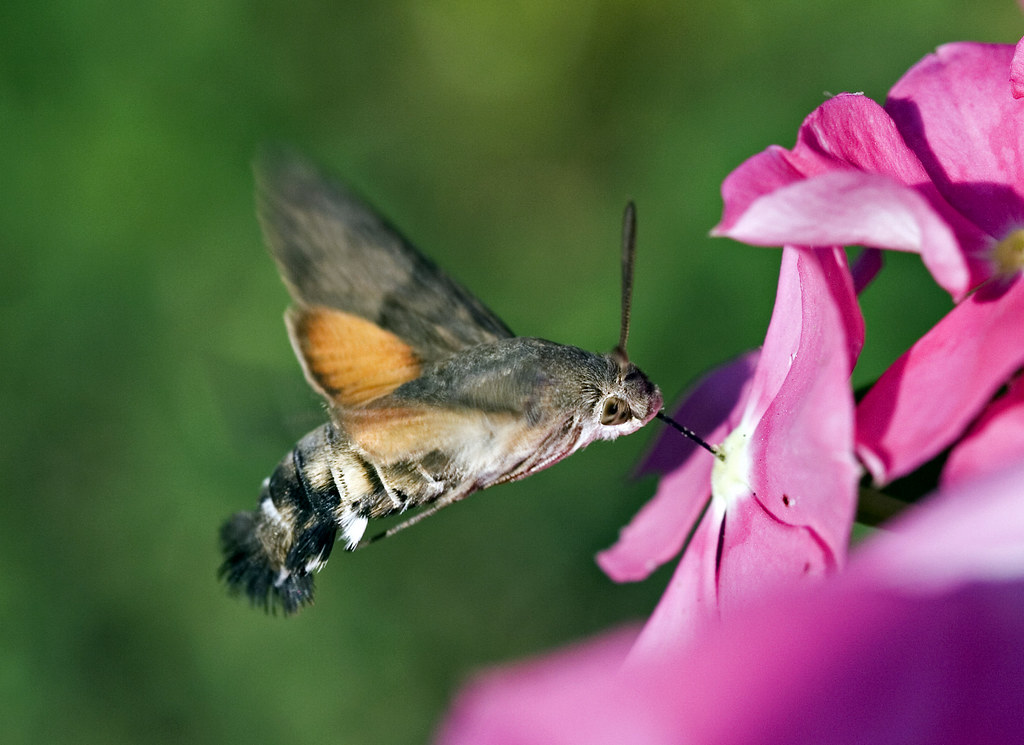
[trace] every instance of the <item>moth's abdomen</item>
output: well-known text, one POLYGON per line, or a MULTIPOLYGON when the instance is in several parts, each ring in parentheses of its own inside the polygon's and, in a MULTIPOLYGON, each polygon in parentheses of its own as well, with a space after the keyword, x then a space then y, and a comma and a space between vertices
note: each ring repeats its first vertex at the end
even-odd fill
POLYGON ((314 586, 312 574, 326 563, 340 530, 351 548, 358 544, 366 525, 370 506, 378 504, 386 492, 379 480, 373 478, 374 469, 357 454, 333 425, 327 424, 306 435, 281 462, 262 486, 259 505, 255 511, 237 513, 222 526, 221 539, 225 560, 220 571, 233 591, 245 593, 256 604, 269 609, 280 605, 287 614, 312 601, 314 586))

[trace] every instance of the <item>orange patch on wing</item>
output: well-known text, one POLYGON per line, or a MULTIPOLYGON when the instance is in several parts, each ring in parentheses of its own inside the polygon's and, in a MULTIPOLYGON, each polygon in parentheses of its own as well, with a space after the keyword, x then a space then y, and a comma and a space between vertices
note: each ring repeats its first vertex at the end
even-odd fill
POLYGON ((358 316, 322 306, 290 310, 287 319, 292 340, 310 383, 329 399, 342 406, 359 406, 387 394, 404 383, 417 378, 420 373, 420 363, 412 349, 397 336, 358 316))

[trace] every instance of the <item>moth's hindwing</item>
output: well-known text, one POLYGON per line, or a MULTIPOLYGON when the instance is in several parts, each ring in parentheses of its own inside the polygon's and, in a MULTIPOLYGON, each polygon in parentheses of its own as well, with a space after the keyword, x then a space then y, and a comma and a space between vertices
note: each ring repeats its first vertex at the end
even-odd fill
POLYGON ((290 338, 310 385, 330 402, 339 407, 359 406, 389 393, 402 384, 420 376, 420 362, 410 346, 393 334, 358 316, 321 306, 309 308, 291 308, 286 317, 290 338))

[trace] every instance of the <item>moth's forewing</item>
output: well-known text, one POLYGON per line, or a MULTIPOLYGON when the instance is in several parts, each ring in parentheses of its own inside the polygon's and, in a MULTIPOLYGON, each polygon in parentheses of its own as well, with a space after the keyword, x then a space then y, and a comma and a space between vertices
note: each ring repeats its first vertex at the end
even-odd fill
POLYGON ((503 322, 488 308, 405 240, 397 231, 352 192, 326 178, 307 161, 281 153, 264 155, 256 166, 258 211, 265 238, 293 297, 301 306, 326 306, 361 317, 400 338, 414 350, 419 360, 426 362, 442 359, 466 347, 513 336, 503 322))

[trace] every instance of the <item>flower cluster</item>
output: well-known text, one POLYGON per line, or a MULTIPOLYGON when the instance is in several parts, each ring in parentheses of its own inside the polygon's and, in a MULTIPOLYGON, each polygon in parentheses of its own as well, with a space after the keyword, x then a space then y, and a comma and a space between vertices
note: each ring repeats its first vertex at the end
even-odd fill
POLYGON ((661 444, 648 465, 665 474, 657 494, 598 561, 612 579, 638 580, 679 551, 702 505, 712 498, 668 589, 640 639, 637 650, 657 650, 772 589, 779 579, 816 575, 843 562, 856 504, 859 459, 879 486, 907 474, 949 447, 942 484, 970 478, 1024 455, 1024 385, 1014 379, 1024 362, 1024 152, 1024 101, 1015 98, 1008 81, 1014 50, 1009 46, 962 43, 944 46, 913 67, 894 87, 884 107, 860 94, 834 96, 805 119, 792 150, 774 146, 742 163, 723 183, 724 215, 714 233, 755 244, 785 245, 777 299, 765 343, 755 364, 749 356, 708 376, 678 412, 684 422, 697 417, 696 407, 719 425, 708 438, 721 444, 722 460, 714 464, 682 443, 661 444), (849 377, 864 335, 855 293, 878 273, 882 249, 917 252, 934 278, 957 302, 951 311, 899 358, 855 406, 849 377), (851 270, 837 246, 869 246, 851 270), (707 389, 736 392, 731 399, 711 399, 707 389))
POLYGON ((663 475, 657 493, 597 561, 616 581, 636 581, 683 552, 668 588, 647 624, 542 662, 488 678, 463 696, 442 735, 445 742, 686 742, 1021 741, 1024 734, 1024 556, 1024 279, 1024 40, 1017 46, 963 43, 945 45, 910 69, 893 87, 884 107, 858 93, 835 96, 806 117, 793 148, 771 147, 742 164, 723 183, 724 212, 714 233, 756 245, 783 246, 777 298, 764 345, 707 375, 682 405, 676 416, 716 445, 716 459, 675 436, 660 441, 644 466, 663 475), (865 337, 856 294, 880 271, 882 250, 914 251, 955 305, 856 401, 849 380, 865 337), (910 473, 945 452, 938 493, 859 551, 843 572, 863 470, 876 489, 910 473), (865 247, 851 267, 843 248, 865 247))

